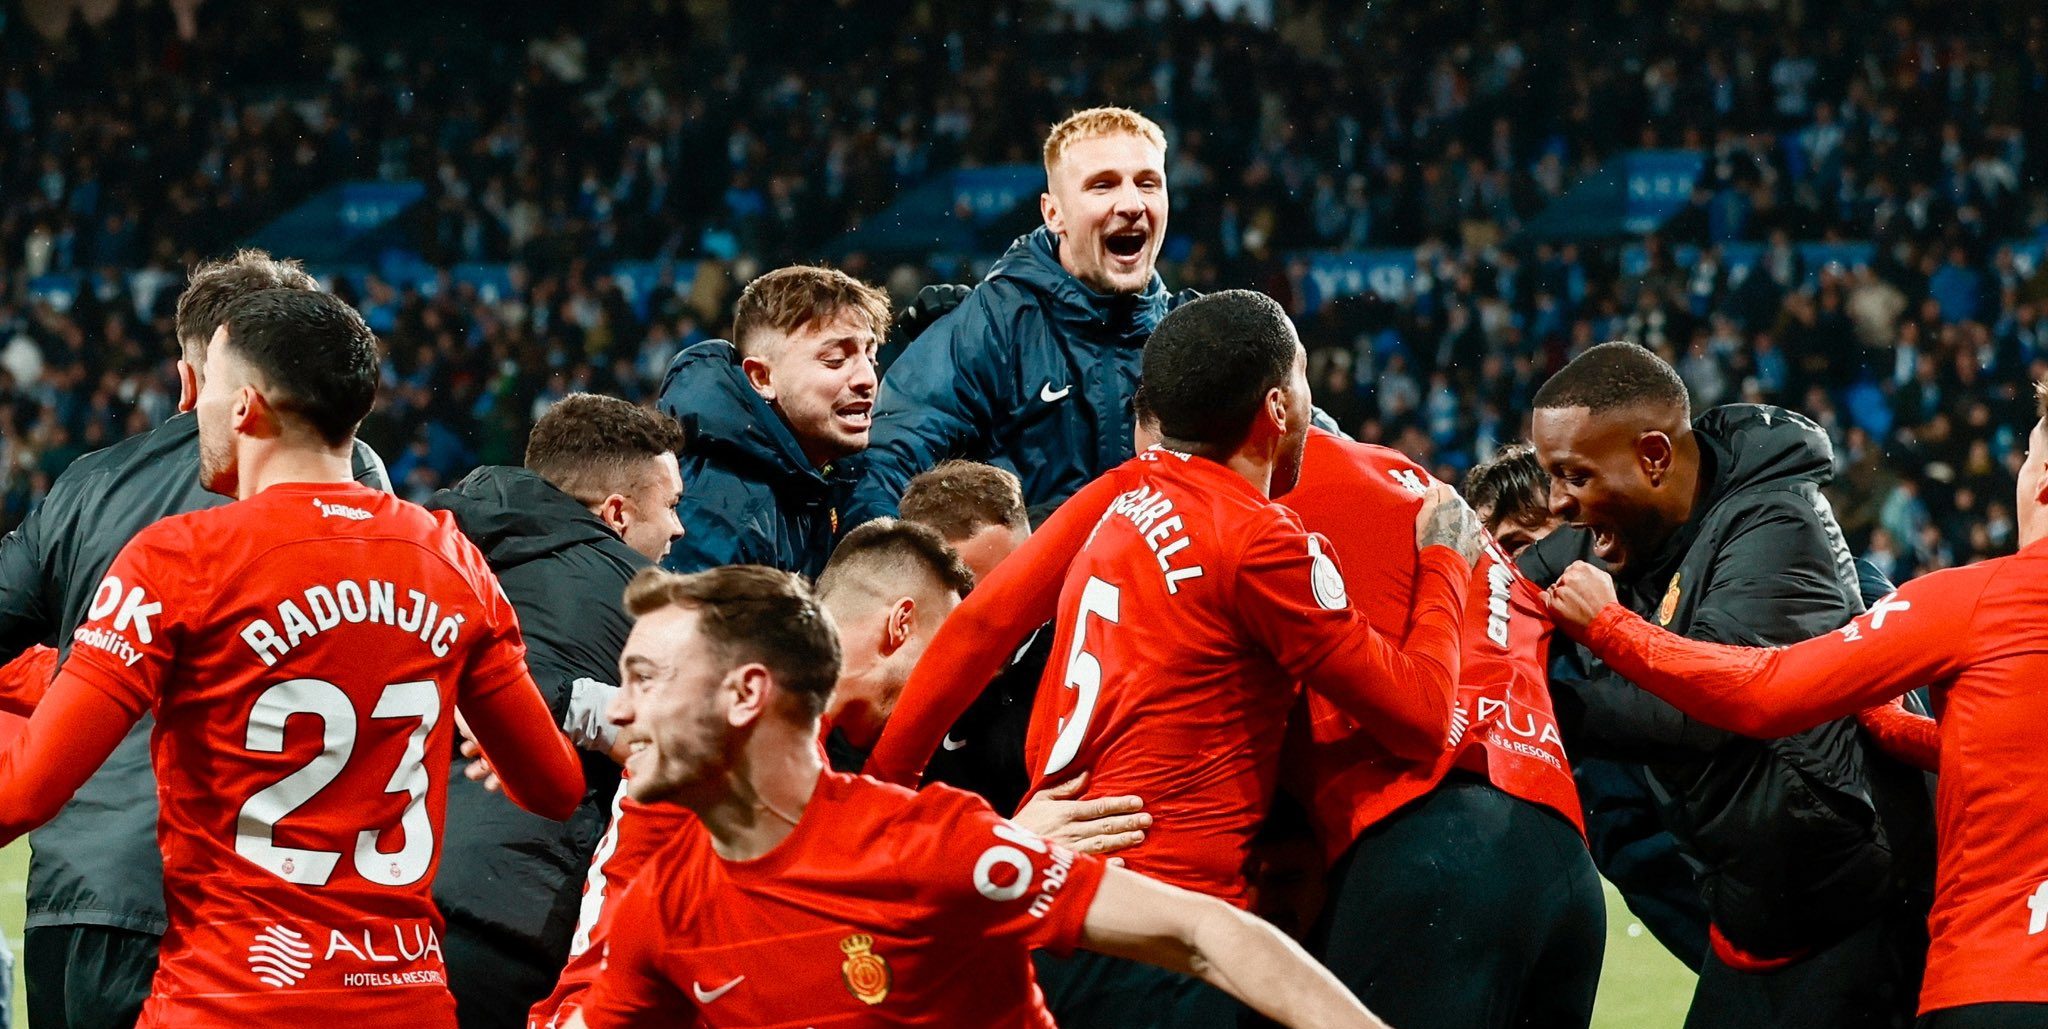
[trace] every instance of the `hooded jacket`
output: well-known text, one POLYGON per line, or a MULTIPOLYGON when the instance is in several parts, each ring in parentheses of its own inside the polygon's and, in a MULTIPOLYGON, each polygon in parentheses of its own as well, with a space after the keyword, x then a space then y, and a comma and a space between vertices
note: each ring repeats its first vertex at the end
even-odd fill
POLYGON ((913 476, 950 457, 984 461, 1016 472, 1035 519, 1093 479, 1133 456, 1133 400, 1145 342, 1167 312, 1194 294, 1170 295, 1156 273, 1143 293, 1107 296, 1088 289, 1059 264, 1056 237, 1042 227, 1016 240, 964 302, 917 337, 889 369, 881 385, 865 468, 845 525, 896 513, 898 499, 913 476))
MULTIPOLYGON (((461 531, 481 550, 516 613, 527 648, 527 666, 559 725, 567 709, 575 679, 616 683, 619 657, 632 623, 622 605, 626 582, 649 562, 581 504, 528 469, 487 465, 433 496, 427 507, 452 513, 461 531)), ((569 820, 559 823, 527 812, 463 775, 464 761, 454 762, 448 780, 446 830, 434 894, 445 915, 492 931, 505 943, 555 967, 565 961, 579 906, 582 881, 596 843, 604 831, 621 772, 606 756, 583 752, 587 795, 569 820)))
POLYGON ((687 441, 679 457, 684 490, 677 512, 685 533, 670 551, 662 565, 678 572, 692 572, 727 564, 760 564, 814 577, 823 569, 842 523, 841 515, 860 471, 861 454, 814 468, 783 419, 747 382, 732 343, 712 339, 686 348, 670 365, 659 393, 658 408, 680 421, 687 441))
MULTIPOLYGON (((1733 945, 1758 958, 1789 957, 1822 947, 1902 904, 1915 903, 1931 867, 1915 821, 1931 817, 1924 790, 1885 769, 1850 718, 1777 740, 1755 740, 1705 726, 1609 672, 1580 651, 1588 673, 1584 681, 1552 681, 1560 726, 1574 753, 1641 763, 1667 826, 1701 871, 1701 895, 1712 923, 1733 945), (1895 853, 1896 836, 1910 839, 1908 853, 1895 853)), ((1823 431, 1807 418, 1777 407, 1732 404, 1708 411, 1692 424, 1701 449, 1701 489, 1691 519, 1616 586, 1622 603, 1677 634, 1734 645, 1782 646, 1834 630, 1862 611, 1857 572, 1821 487, 1832 478, 1832 448, 1823 431)), ((1522 567, 1537 582, 1548 586, 1574 560, 1591 560, 1591 533, 1563 528, 1524 553, 1522 567)))
MULTIPOLYGON (((32 645, 43 642, 66 654, 107 569, 134 534, 164 517, 228 504, 231 498, 209 492, 199 484, 198 422, 192 413, 180 413, 158 427, 77 459, 56 479, 42 504, 0 543, 0 662, 12 659, 32 645)), ((157 829, 157 789, 149 751, 154 719, 145 715, 55 818, 33 832, 27 896, 27 928, 88 924, 161 935, 167 927, 157 829)), ((368 445, 355 441, 351 466, 357 482, 379 489, 391 489, 384 463, 368 445)))

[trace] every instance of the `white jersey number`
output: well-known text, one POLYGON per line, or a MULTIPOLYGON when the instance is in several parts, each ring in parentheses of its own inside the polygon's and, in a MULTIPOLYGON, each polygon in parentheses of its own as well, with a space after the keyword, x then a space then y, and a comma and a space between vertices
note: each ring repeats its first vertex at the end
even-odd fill
POLYGON ((1092 614, 1113 625, 1119 621, 1120 592, 1117 586, 1092 576, 1086 583, 1081 598, 1065 678, 1065 685, 1077 691, 1074 711, 1062 724, 1043 774, 1052 775, 1064 769, 1076 756, 1083 742, 1100 691, 1102 672, 1099 660, 1084 649, 1088 617, 1092 614))
MULTIPOLYGON (((282 753, 287 722, 292 715, 313 715, 321 721, 322 749, 308 764, 248 798, 238 813, 235 846, 238 854, 292 883, 313 886, 326 885, 342 855, 338 852, 278 846, 275 841, 276 825, 335 781, 349 761, 358 737, 358 719, 352 702, 340 688, 325 680, 301 678, 275 684, 264 691, 251 710, 244 746, 255 753, 282 753)), ((396 853, 384 853, 377 844, 387 825, 359 831, 353 857, 359 876, 384 886, 407 886, 422 879, 431 865, 435 849, 431 820, 425 804, 429 780, 424 764, 424 742, 437 723, 441 705, 438 689, 432 681, 416 681, 386 685, 371 715, 372 719, 417 719, 404 751, 386 787, 388 792, 404 791, 410 796, 399 822, 405 843, 396 853)))

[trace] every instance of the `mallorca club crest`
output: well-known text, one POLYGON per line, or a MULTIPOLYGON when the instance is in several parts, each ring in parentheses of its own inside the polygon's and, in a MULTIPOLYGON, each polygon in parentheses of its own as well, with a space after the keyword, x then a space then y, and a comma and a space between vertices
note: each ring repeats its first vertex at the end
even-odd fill
POLYGON ((843 978, 852 995, 867 1005, 877 1005, 887 998, 893 980, 891 970, 886 960, 873 952, 873 938, 866 934, 853 934, 840 941, 839 947, 848 956, 842 967, 843 978))
POLYGON ((1681 590, 1680 573, 1674 573, 1671 583, 1658 608, 1657 617, 1660 626, 1668 626, 1675 615, 1681 596, 1681 590))

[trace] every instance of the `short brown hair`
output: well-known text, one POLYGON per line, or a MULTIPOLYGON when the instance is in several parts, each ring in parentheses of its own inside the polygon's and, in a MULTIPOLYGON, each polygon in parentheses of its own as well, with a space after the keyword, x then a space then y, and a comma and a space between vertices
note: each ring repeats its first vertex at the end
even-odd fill
POLYGON ((594 504, 615 493, 626 493, 635 486, 643 460, 680 451, 685 440, 682 428, 674 418, 615 397, 575 392, 558 401, 536 422, 529 437, 524 460, 525 467, 583 504, 594 504))
POLYGON ((992 525, 1016 529, 1028 525, 1028 516, 1019 478, 1010 471, 992 465, 962 460, 947 460, 911 479, 899 502, 900 518, 932 527, 945 540, 959 542, 992 525))
POLYGON ((699 630, 728 668, 758 662, 769 670, 779 688, 802 700, 811 718, 824 713, 838 678, 841 656, 836 630, 809 587, 798 575, 758 565, 730 565, 684 575, 652 567, 641 570, 628 584, 623 598, 627 610, 637 618, 672 606, 691 610, 699 615, 699 630))
POLYGON ((1532 524, 1543 521, 1549 517, 1549 481, 1533 448, 1524 442, 1502 446, 1492 459, 1475 466, 1465 475, 1464 490, 1465 498, 1475 510, 1484 511, 1489 527, 1505 523, 1532 524))
POLYGON ((1074 112, 1051 129, 1043 145, 1043 164, 1049 178, 1058 162, 1073 143, 1085 139, 1109 135, 1126 134, 1138 136, 1165 152, 1167 145, 1165 137, 1159 125, 1143 115, 1126 108, 1105 106, 1074 112))
POLYGON ((868 320, 878 342, 885 338, 891 319, 891 304, 887 293, 835 269, 810 265, 795 265, 771 271, 751 281, 742 292, 735 307, 733 330, 735 347, 743 354, 757 354, 762 333, 793 333, 817 322, 833 319, 849 308, 859 311, 868 320))
POLYGON ((839 543, 817 581, 817 595, 825 599, 850 586, 869 586, 893 591, 912 576, 921 577, 947 591, 964 595, 973 587, 974 576, 954 550, 932 527, 912 521, 885 517, 868 521, 848 533, 839 543))
POLYGON ((190 271, 186 288, 177 299, 175 311, 175 330, 182 357, 195 367, 203 363, 205 349, 217 328, 227 320, 234 307, 253 293, 270 289, 318 290, 318 284, 298 260, 281 260, 260 249, 244 248, 225 258, 202 262, 190 271))

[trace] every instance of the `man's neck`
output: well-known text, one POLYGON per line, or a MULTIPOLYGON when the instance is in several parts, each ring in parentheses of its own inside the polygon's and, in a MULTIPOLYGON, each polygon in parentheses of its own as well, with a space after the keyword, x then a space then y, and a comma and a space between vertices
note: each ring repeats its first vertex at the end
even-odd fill
POLYGON ((244 459, 238 481, 237 500, 246 500, 273 486, 285 483, 346 483, 355 481, 349 445, 331 450, 287 447, 276 448, 269 454, 255 460, 244 459))
POLYGON ((1225 452, 1202 444, 1166 439, 1161 444, 1165 449, 1207 460, 1221 465, 1244 479, 1262 495, 1270 498, 1274 462, 1271 456, 1250 452, 1241 447, 1225 452))
POLYGON ((681 798, 703 823, 711 837, 714 850, 724 860, 740 862, 756 860, 780 845, 795 829, 811 799, 824 769, 816 737, 816 725, 805 728, 762 726, 744 750, 740 764, 727 773, 719 796, 700 798, 681 798))

